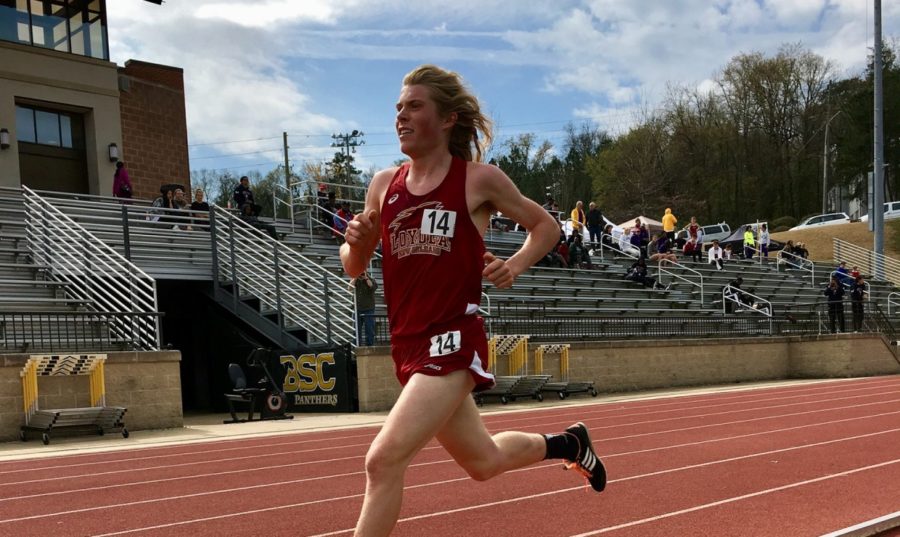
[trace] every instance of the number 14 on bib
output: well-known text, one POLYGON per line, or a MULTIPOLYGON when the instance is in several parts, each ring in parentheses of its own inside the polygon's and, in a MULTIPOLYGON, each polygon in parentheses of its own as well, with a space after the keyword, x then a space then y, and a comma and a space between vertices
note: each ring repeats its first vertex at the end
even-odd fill
POLYGON ((430 339, 431 345, 429 353, 431 357, 442 356, 456 352, 461 348, 461 331, 451 331, 446 333, 434 336, 430 339))

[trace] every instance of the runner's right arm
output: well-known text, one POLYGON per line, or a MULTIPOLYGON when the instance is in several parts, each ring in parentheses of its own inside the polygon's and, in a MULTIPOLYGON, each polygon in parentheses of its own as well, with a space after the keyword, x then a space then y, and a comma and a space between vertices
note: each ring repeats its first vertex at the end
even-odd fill
POLYGON ((345 272, 351 277, 357 277, 366 269, 381 237, 380 210, 385 193, 397 168, 390 168, 379 172, 374 176, 367 191, 365 208, 348 223, 344 236, 346 240, 340 249, 340 256, 345 272))

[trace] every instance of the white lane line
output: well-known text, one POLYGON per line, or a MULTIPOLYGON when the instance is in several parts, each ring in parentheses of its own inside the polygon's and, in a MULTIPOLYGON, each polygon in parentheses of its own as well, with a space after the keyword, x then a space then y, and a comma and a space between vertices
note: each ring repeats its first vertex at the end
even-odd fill
MULTIPOLYGON (((729 387, 719 391, 699 395, 685 394, 671 394, 647 399, 633 398, 615 401, 587 402, 582 405, 568 405, 562 409, 580 409, 591 406, 616 407, 591 413, 620 412, 623 406, 636 407, 640 410, 690 403, 722 400, 729 401, 737 399, 757 399, 769 392, 792 397, 798 393, 809 391, 811 395, 824 395, 876 388, 885 384, 892 385, 898 382, 890 377, 875 377, 867 379, 831 379, 799 385, 733 388, 729 387), (839 383, 854 386, 836 392, 828 391, 836 388, 839 383), (668 400, 672 402, 637 406, 638 403, 653 403, 668 400), (689 397, 691 401, 680 401, 689 397)), ((237 438, 208 438, 181 440, 176 443, 163 441, 134 448, 98 450, 90 453, 53 455, 53 459, 58 461, 85 458, 95 458, 101 454, 113 453, 118 454, 143 453, 166 450, 170 451, 200 444, 212 444, 221 445, 239 443, 251 444, 263 439, 280 439, 305 435, 322 434, 342 429, 309 431, 287 431, 263 436, 247 435, 237 438)), ((0 470, 0 474, 30 471, 135 461, 182 456, 184 452, 79 463, 62 464, 50 467, 44 465, 29 468, 12 470, 0 470)), ((573 415, 572 411, 554 414, 560 407, 543 409, 515 410, 483 415, 487 424, 492 425, 496 418, 513 414, 527 413, 531 415, 520 418, 508 418, 502 423, 511 423, 519 421, 533 421, 535 412, 547 417, 566 418, 573 415)), ((264 447, 276 447, 347 439, 374 438, 375 432, 358 435, 265 443, 264 447)), ((0 468, 31 462, 40 462, 52 457, 42 457, 0 461, 0 468)), ((246 449, 258 449, 260 445, 250 445, 206 450, 205 453, 224 452, 246 449)), ((381 427, 380 421, 353 428, 381 427)), ((779 398, 759 399, 762 400, 779 400, 779 398)), ((718 405, 708 405, 702 408, 710 408, 718 405)))
MULTIPOLYGON (((294 463, 253 468, 157 479, 67 490, 47 492, 6 498, 0 498, 0 502, 29 500, 67 494, 73 494, 127 487, 209 477, 216 477, 241 473, 269 470, 279 470, 310 463, 294 463)), ((671 445, 616 453, 604 453, 602 458, 607 459, 656 451, 661 451, 748 438, 750 437, 774 434, 835 424, 900 414, 899 410, 897 411, 841 419, 743 434, 671 445)), ((292 481, 292 483, 303 483, 334 478, 356 475, 364 475, 365 471, 357 471, 345 473, 305 478, 292 481)), ((452 459, 442 459, 428 462, 410 464, 408 468, 414 468, 456 462, 452 459)), ((283 483, 279 481, 262 486, 276 486, 283 483)), ((544 468, 543 466, 517 470, 544 468)))
MULTIPOLYGON (((101 465, 106 466, 112 464, 180 457, 194 453, 181 451, 176 453, 167 453, 137 457, 97 460, 81 463, 60 464, 53 466, 42 465, 37 467, 21 468, 10 470, 0 470, 0 475, 80 467, 101 465)), ((284 442, 265 443, 261 446, 255 445, 210 449, 204 450, 203 453, 221 453, 252 449, 280 447, 322 442, 332 442, 336 440, 357 439, 365 438, 369 440, 373 439, 376 432, 366 434, 317 439, 295 440, 284 442)), ((859 391, 876 389, 889 381, 879 381, 875 387, 875 382, 868 383, 862 387, 830 391, 835 386, 832 382, 811 394, 804 397, 828 395, 837 393, 844 394, 859 391)), ((707 405, 699 407, 686 407, 667 410, 626 414, 615 416, 618 418, 647 415, 652 413, 681 411, 699 408, 709 409, 739 403, 727 403, 720 405, 707 405)), ((132 450, 119 450, 114 453, 145 452, 149 450, 180 449, 192 443, 175 446, 149 447, 132 450)), ((545 409, 545 411, 538 410, 532 413, 540 413, 541 417, 561 418, 572 416, 572 412, 561 414, 554 414, 547 416, 557 409, 545 409)), ((587 412, 587 415, 623 411, 622 406, 631 402, 621 403, 598 403, 603 405, 616 404, 616 408, 599 411, 587 412)), ((509 429, 508 424, 520 421, 535 421, 535 415, 527 417, 510 419, 501 423, 505 430, 509 429)), ((761 399, 757 398, 750 402, 760 402, 784 400, 800 397, 796 395, 782 394, 787 396, 761 399)), ((104 452, 98 452, 89 454, 55 457, 56 461, 62 459, 67 460, 78 457, 89 457, 96 458, 104 452)), ((656 405, 639 406, 639 410, 680 404, 684 402, 673 402, 656 405)), ((240 442, 251 443, 254 439, 231 439, 214 442, 218 444, 240 442)), ((19 461, 0 462, 0 466, 36 461, 34 459, 26 459, 19 461)), ((285 454, 285 452, 258 454, 259 458, 285 454)), ((490 420, 485 423, 490 427, 494 420, 490 420)), ((293 453, 303 453, 311 450, 301 450, 293 453)), ((299 432, 293 434, 316 434, 299 432)), ((211 442, 207 439, 201 442, 211 442)), ((231 459, 221 459, 226 461, 231 459)), ((575 408, 584 408, 580 406, 575 408)))
MULTIPOLYGON (((613 429, 643 425, 710 417, 761 411, 796 406, 807 405, 879 396, 896 395, 896 391, 890 392, 823 399, 812 402, 798 402, 717 412, 664 418, 606 425, 600 425, 590 426, 591 430, 600 429, 613 429)), ((537 428, 545 428, 549 426, 558 426, 558 422, 542 423, 518 427, 518 431, 537 428)), ((586 418, 581 420, 587 424, 603 420, 608 420, 608 418, 586 418)), ((889 400, 869 403, 862 403, 854 406, 861 406, 869 404, 877 404, 893 402, 895 400, 889 400)), ((749 418, 740 421, 752 421, 767 418, 763 417, 749 418)), ((813 410, 797 413, 815 412, 819 410, 813 410)), ((646 434, 655 434, 651 432, 646 434)))
MULTIPOLYGON (((615 483, 699 468, 758 457, 861 439, 870 438, 891 433, 900 432, 900 428, 887 430, 772 450, 689 465, 646 473, 613 480, 608 483, 615 483)), ((272 484, 265 484, 180 495, 176 496, 157 498, 99 506, 0 520, 1 524, 77 514, 108 509, 119 509, 125 507, 155 503, 263 488, 270 488, 275 485, 293 484, 303 480, 290 480, 272 484)), ((285 509, 352 498, 361 497, 361 493, 355 495, 327 498, 312 501, 238 512, 147 527, 124 530, 110 535, 136 532, 233 517, 281 509, 285 509)), ((407 490, 469 480, 468 476, 457 478, 403 487, 407 490)), ((487 504, 482 504, 444 512, 431 513, 412 518, 426 518, 463 510, 473 510, 483 508, 487 504)), ((557 462, 520 469, 509 473, 521 472, 560 466, 557 462)), ((584 489, 584 484, 580 486, 538 494, 534 497, 555 494, 575 490, 584 489)), ((528 498, 533 496, 526 496, 504 500, 498 503, 508 503, 528 498)))
MULTIPOLYGON (((106 459, 80 463, 67 464, 63 463, 52 466, 43 465, 35 467, 23 468, 12 470, 0 470, 0 475, 49 470, 82 467, 100 465, 107 466, 111 464, 132 463, 139 461, 174 458, 199 454, 222 453, 246 450, 259 450, 263 448, 275 448, 285 446, 299 446, 300 444, 333 442, 337 440, 342 440, 366 438, 370 441, 375 438, 376 432, 360 435, 335 437, 312 440, 268 443, 261 445, 252 445, 214 449, 204 449, 200 451, 184 451, 176 453, 170 453, 118 459, 106 459)), ((303 453, 307 451, 321 451, 321 447, 304 450, 299 450, 290 453, 303 453)), ((102 457, 104 451, 87 455, 95 458, 102 457)), ((261 457, 269 455, 263 454, 256 454, 261 457)), ((45 461, 48 459, 40 459, 36 462, 45 461)), ((279 455, 287 452, 275 453, 279 455)))
POLYGON ((900 459, 894 459, 889 461, 857 468, 785 485, 779 486, 725 499, 651 517, 575 535, 570 537, 588 537, 620 529, 627 528, 659 520, 740 501, 793 488, 816 483, 839 477, 843 477, 900 463, 900 459))
MULTIPOLYGON (((260 458, 267 458, 278 455, 293 455, 315 451, 327 451, 331 449, 350 447, 368 447, 370 444, 355 444, 328 448, 319 448, 312 450, 292 451, 253 456, 235 457, 203 461, 155 466, 133 469, 112 470, 104 472, 96 472, 66 476, 59 476, 4 483, 0 483, 0 487, 60 481, 81 478, 123 474, 173 468, 260 458)), ((791 417, 850 409, 900 402, 900 398, 891 400, 856 404, 848 406, 836 407, 769 416, 750 418, 727 422, 706 424, 702 425, 663 430, 616 437, 600 438, 594 442, 608 442, 639 437, 702 429, 706 429, 723 426, 791 417)), ((361 458, 365 455, 357 455, 342 458, 301 462, 285 466, 299 466, 313 464, 320 462, 336 462, 361 458)), ((672 421, 678 418, 638 422, 617 425, 616 427, 628 427, 633 425, 672 421)), ((434 443, 420 451, 442 449, 440 445, 434 443)), ((846 398, 822 400, 819 402, 829 402, 846 398)), ((598 426, 591 429, 608 428, 602 426, 598 426)), ((734 412, 726 412, 718 414, 729 414, 734 412)), ((589 422, 594 420, 585 420, 589 422)))
MULTIPOLYGON (((841 394, 846 394, 855 392, 897 387, 900 383, 894 382, 884 382, 877 385, 867 385, 856 387, 845 387, 841 389, 839 386, 830 385, 812 393, 801 394, 789 393, 780 393, 773 397, 745 397, 740 400, 736 397, 732 398, 711 398, 698 401, 694 400, 642 406, 626 405, 628 403, 603 403, 604 409, 584 412, 578 416, 590 416, 624 411, 635 412, 627 415, 645 415, 657 413, 678 412, 686 410, 707 409, 744 404, 752 404, 771 401, 780 401, 805 397, 819 397, 824 395, 841 394), (658 408, 691 403, 707 403, 708 400, 717 404, 701 404, 697 406, 682 406, 672 409, 655 410, 658 408), (724 399, 729 402, 718 404, 721 399, 724 399), (641 412, 644 410, 651 410, 648 412, 641 412)), ((533 417, 523 417, 501 420, 504 425, 521 421, 534 421, 533 417)), ((564 414, 552 415, 548 412, 540 416, 544 418, 564 418, 572 415, 576 412, 569 412, 564 414)), ((584 408, 584 406, 564 408, 584 408)), ((763 396, 767 394, 753 394, 763 396)), ((590 406, 601 406, 598 404, 590 406)))
MULTIPOLYGON (((634 526, 688 513, 771 493, 831 479, 900 463, 900 458, 868 466, 856 468, 842 472, 771 488, 725 499, 685 509, 651 517, 572 536, 570 537, 587 537, 634 526)), ((582 490, 585 486, 580 486, 492 502, 469 507, 460 508, 410 517, 398 520, 398 522, 408 522, 474 510, 543 497, 578 490, 582 490)), ((353 532, 352 528, 313 535, 312 537, 327 537, 353 532)))
POLYGON ((899 511, 879 517, 845 528, 820 536, 822 537, 866 537, 892 529, 900 527, 900 511, 899 511))
MULTIPOLYGON (((682 428, 647 432, 621 436, 611 437, 602 437, 594 441, 595 443, 651 436, 673 432, 680 432, 724 426, 792 417, 829 412, 840 410, 854 409, 869 406, 895 403, 900 402, 900 398, 892 400, 858 404, 846 406, 815 410, 796 412, 771 416, 765 416, 725 422, 720 422, 695 426, 683 427, 682 428)), ((604 427, 592 427, 591 429, 598 429, 604 427)))

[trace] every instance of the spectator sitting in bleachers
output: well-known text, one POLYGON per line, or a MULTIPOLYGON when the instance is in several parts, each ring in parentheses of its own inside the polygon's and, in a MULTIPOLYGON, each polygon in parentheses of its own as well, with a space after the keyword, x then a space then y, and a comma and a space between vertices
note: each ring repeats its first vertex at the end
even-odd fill
POLYGON ((708 250, 708 263, 716 266, 717 270, 723 270, 724 266, 724 251, 719 244, 719 240, 713 240, 712 245, 708 250))
POLYGON ((612 234, 614 232, 612 224, 608 224, 605 228, 602 235, 601 241, 601 248, 609 250, 613 252, 621 250, 618 245, 618 241, 615 241, 612 234))
POLYGON ((233 200, 237 209, 243 214, 243 206, 248 203, 252 205, 255 203, 253 193, 249 186, 249 178, 246 176, 242 176, 239 181, 239 185, 234 189, 233 196, 233 200))
POLYGON ((753 304, 751 297, 742 289, 743 279, 741 276, 736 276, 738 277, 731 281, 724 287, 725 305, 725 309, 726 313, 730 313, 740 311, 740 309, 734 309, 734 301, 735 299, 740 307, 745 307, 750 308, 753 304))
POLYGON ((491 215, 491 227, 496 230, 503 232, 509 231, 509 226, 505 223, 501 212, 496 210, 496 213, 491 215))
POLYGON ((640 283, 646 288, 661 289, 668 289, 668 287, 663 287, 653 278, 649 276, 645 258, 641 256, 628 270, 624 278, 624 279, 640 283))
POLYGON ((184 190, 180 187, 174 189, 172 204, 173 207, 176 211, 171 214, 175 217, 175 224, 172 229, 188 230, 192 229, 188 221, 180 219, 188 215, 178 212, 176 212, 185 210, 189 207, 184 196, 184 190))
POLYGON ((623 228, 613 227, 612 232, 613 242, 617 244, 619 251, 634 257, 640 257, 640 249, 632 245, 630 241, 631 234, 623 228))
POLYGON ((569 268, 570 250, 569 243, 567 239, 563 238, 559 242, 555 250, 555 252, 558 257, 559 261, 561 261, 560 266, 563 268, 569 268))
POLYGON ((852 270, 850 271, 850 275, 853 279, 854 281, 859 280, 857 279, 861 277, 861 273, 858 267, 859 266, 853 266, 852 270))
POLYGON ((647 253, 646 244, 649 243, 649 234, 646 238, 646 242, 644 235, 646 233, 646 229, 643 225, 640 219, 635 219, 635 223, 630 232, 629 241, 632 247, 638 250, 640 257, 646 257, 647 253))
POLYGON ((261 222, 254 211, 254 207, 252 203, 245 203, 241 209, 240 218, 253 227, 266 231, 272 238, 277 240, 277 233, 275 228, 270 224, 261 222))
POLYGON ((190 209, 194 218, 193 223, 200 230, 209 230, 209 217, 210 207, 208 202, 204 201, 204 194, 203 190, 199 188, 195 190, 194 199, 190 206, 190 209))
POLYGON ((723 257, 725 261, 729 261, 733 259, 733 249, 731 244, 729 244, 724 247, 723 252, 723 257))
POLYGON ((649 262, 657 262, 661 260, 666 260, 672 262, 677 262, 677 256, 669 251, 669 243, 668 236, 663 233, 659 233, 653 237, 653 241, 651 245, 655 251, 649 258, 649 262))
POLYGON ((702 248, 700 243, 698 243, 696 237, 689 237, 684 246, 683 251, 685 257, 689 257, 695 262, 699 262, 702 255, 702 248))
POLYGON ((581 234, 579 234, 574 237, 574 241, 569 248, 569 266, 573 268, 584 268, 591 269, 592 267, 589 253, 583 244, 583 239, 581 234))

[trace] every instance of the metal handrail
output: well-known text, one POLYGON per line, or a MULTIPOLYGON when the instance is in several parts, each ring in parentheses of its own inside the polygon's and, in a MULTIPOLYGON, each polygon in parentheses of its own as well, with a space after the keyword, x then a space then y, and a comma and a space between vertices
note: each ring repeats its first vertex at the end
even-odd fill
POLYGON ((815 264, 804 258, 795 254, 782 250, 778 251, 777 262, 780 263, 789 263, 797 269, 810 272, 811 285, 815 285, 815 264), (792 258, 796 260, 795 262, 785 261, 783 257, 787 256, 789 260, 792 258))
POLYGON ((0 338, 0 349, 23 351, 43 351, 82 352, 86 350, 151 350, 143 348, 140 343, 132 338, 123 338, 109 329, 112 322, 129 325, 134 323, 139 318, 151 319, 162 315, 161 313, 128 311, 20 311, 13 312, 0 312, 0 322, 4 325, 3 338, 0 338))
MULTIPOLYGON (((604 253, 607 249, 621 254, 632 259, 638 259, 638 255, 635 255, 627 251, 622 246, 622 239, 617 239, 612 235, 601 232, 600 239, 601 261, 605 261, 605 257, 604 253), (614 246, 610 246, 606 245, 603 241, 603 237, 609 237, 614 246), (619 247, 615 246, 618 242, 619 247)), ((634 246, 627 242, 629 248, 635 248, 634 246)))
POLYGON ((900 297, 900 292, 892 292, 888 295, 887 299, 888 311, 888 315, 892 315, 891 306, 893 305, 900 306, 900 300, 895 299, 894 297, 900 297))
MULTIPOLYGON (((273 192, 273 218, 277 220, 278 212, 278 204, 280 203, 288 208, 291 224, 291 231, 294 232, 295 230, 294 203, 293 190, 280 184, 274 184, 275 189, 273 192), (289 196, 289 200, 287 201, 280 199, 278 195, 279 190, 285 191, 289 196)), ((294 183, 293 186, 299 183, 294 183)))
MULTIPOLYGON (((72 297, 84 301, 87 307, 93 310, 116 311, 138 311, 148 313, 158 313, 158 306, 155 280, 129 261, 28 187, 22 186, 26 209, 27 244, 36 263, 50 266, 50 278, 56 281, 71 283, 65 290, 72 297)), ((125 339, 137 339, 142 350, 155 350, 160 348, 159 318, 149 321, 143 318, 128 322, 115 322, 110 327, 116 334, 125 339)))
POLYGON ((658 262, 658 274, 662 274, 664 273, 684 281, 696 287, 699 287, 700 293, 700 303, 702 307, 705 303, 705 291, 702 273, 696 270, 681 264, 677 262, 666 259, 660 259, 658 262), (696 275, 699 277, 699 283, 693 281, 679 274, 677 274, 667 269, 663 268, 663 263, 667 263, 673 265, 696 275))
POLYGON ((732 302, 740 307, 763 315, 771 318, 773 315, 773 308, 771 302, 761 297, 742 289, 733 287, 729 284, 724 287, 722 291, 723 313, 727 313, 726 306, 727 302, 732 302), (756 304, 766 304, 765 308, 754 307, 746 308, 745 304, 737 298, 738 293, 751 297, 756 300, 756 304))
POLYGON ((296 325, 307 330, 310 341, 347 343, 356 344, 354 293, 348 292, 348 281, 332 274, 325 268, 275 240, 263 232, 218 206, 213 206, 216 222, 215 245, 218 262, 218 273, 216 277, 220 280, 232 280, 237 293, 251 295, 259 300, 263 309, 278 312, 282 326, 296 325), (289 261, 278 261, 289 255, 289 261))
MULTIPOLYGON (((842 278, 844 276, 851 277, 847 274, 840 273, 838 270, 834 270, 829 274, 829 279, 837 275, 842 276, 838 278, 842 286, 846 289, 850 289, 852 286, 852 284, 845 283, 842 278)), ((870 295, 870 284, 868 281, 864 281, 865 293, 870 295)))
POLYGON ((889 281, 895 285, 900 285, 900 261, 834 237, 833 242, 833 259, 838 263, 842 261, 859 267, 865 273, 870 274, 877 278, 889 281))
POLYGON ((58 198, 94 202, 102 202, 106 204, 113 203, 126 203, 131 205, 144 206, 149 206, 152 202, 149 200, 138 198, 121 198, 112 196, 96 195, 35 189, 33 191, 46 199, 53 199, 58 198))

